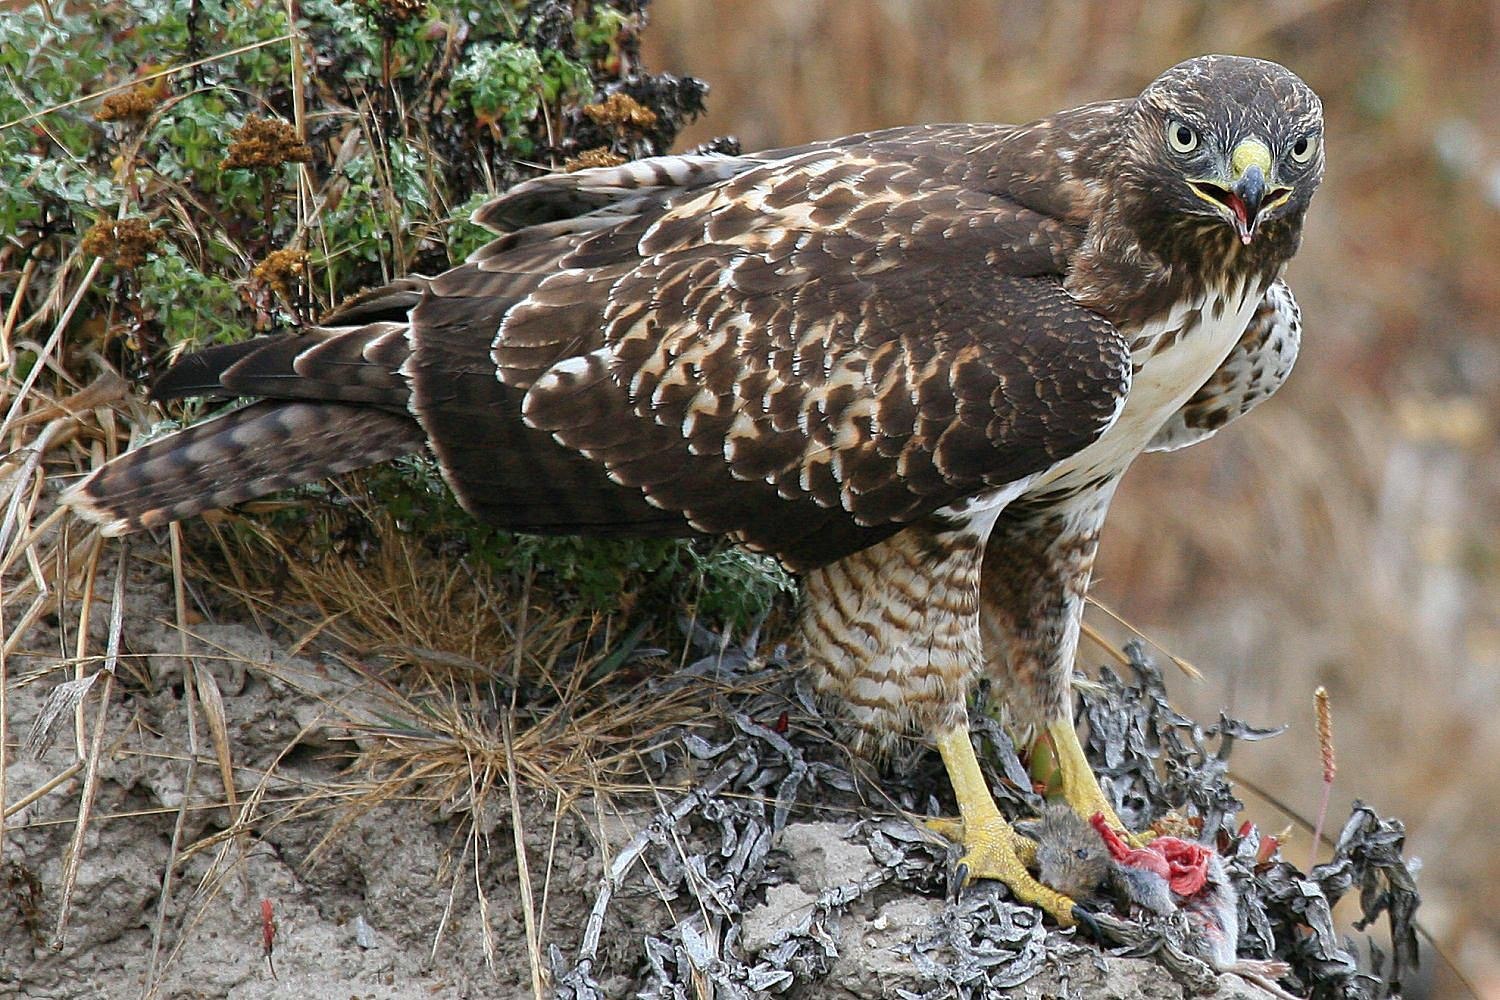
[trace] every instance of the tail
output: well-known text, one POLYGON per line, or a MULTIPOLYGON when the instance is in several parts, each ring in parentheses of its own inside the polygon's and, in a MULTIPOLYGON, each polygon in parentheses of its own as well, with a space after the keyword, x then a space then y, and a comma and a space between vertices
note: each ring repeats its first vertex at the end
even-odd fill
POLYGON ((112 537, 156 526, 420 450, 427 438, 412 418, 374 407, 325 402, 264 401, 183 430, 114 459, 66 492, 61 500, 112 537))

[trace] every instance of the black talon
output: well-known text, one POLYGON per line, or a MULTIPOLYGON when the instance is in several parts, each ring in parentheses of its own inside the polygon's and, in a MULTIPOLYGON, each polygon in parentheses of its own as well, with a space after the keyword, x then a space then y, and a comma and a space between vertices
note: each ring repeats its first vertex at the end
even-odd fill
POLYGON ((1075 902, 1070 913, 1081 930, 1098 943, 1107 944, 1102 929, 1095 918, 1095 912, 1075 902))
POLYGON ((961 861, 953 870, 950 876, 948 891, 948 901, 957 904, 962 889, 967 883, 969 879, 969 865, 961 861))

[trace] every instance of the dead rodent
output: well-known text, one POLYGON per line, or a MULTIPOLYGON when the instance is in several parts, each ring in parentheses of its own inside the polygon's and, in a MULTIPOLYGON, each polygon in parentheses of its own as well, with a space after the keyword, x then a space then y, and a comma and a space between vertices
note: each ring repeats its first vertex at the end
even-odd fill
POLYGON ((1038 841, 1036 858, 1038 880, 1076 901, 1097 900, 1108 891, 1113 875, 1114 863, 1099 833, 1067 805, 1051 804, 1045 806, 1039 818, 1024 824, 1023 831, 1038 841))

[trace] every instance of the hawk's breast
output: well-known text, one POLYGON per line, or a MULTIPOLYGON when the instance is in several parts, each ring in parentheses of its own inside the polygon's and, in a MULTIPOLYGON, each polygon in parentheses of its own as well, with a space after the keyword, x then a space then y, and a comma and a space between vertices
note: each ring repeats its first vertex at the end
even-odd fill
POLYGON ((1035 487, 1049 492, 1091 484, 1118 476, 1178 409, 1212 376, 1236 345, 1272 279, 1242 278, 1227 287, 1209 289, 1200 297, 1180 301, 1160 317, 1143 323, 1138 329, 1124 331, 1131 341, 1132 381, 1118 417, 1097 441, 1055 466, 1040 478, 1035 487))

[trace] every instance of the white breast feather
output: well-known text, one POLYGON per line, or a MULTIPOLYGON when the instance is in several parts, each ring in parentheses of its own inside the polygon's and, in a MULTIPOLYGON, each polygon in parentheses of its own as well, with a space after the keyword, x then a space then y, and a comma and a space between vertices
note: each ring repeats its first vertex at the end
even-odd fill
POLYGON ((1238 284, 1222 293, 1212 290, 1200 301, 1179 303, 1162 319, 1146 325, 1132 337, 1132 343, 1144 345, 1138 351, 1151 354, 1135 373, 1121 414, 1099 439, 1044 475, 1039 485, 1055 486, 1122 472, 1164 424, 1222 364, 1238 342, 1260 302, 1263 291, 1238 284), (1201 317, 1197 325, 1182 332, 1171 344, 1151 352, 1153 343, 1181 327, 1185 318, 1196 309, 1201 317), (1221 296, 1227 303, 1240 305, 1236 312, 1226 307, 1218 319, 1214 319, 1213 306, 1221 296))

